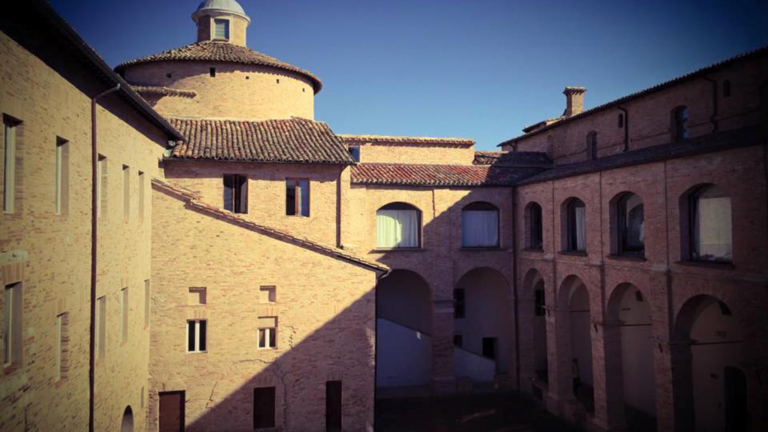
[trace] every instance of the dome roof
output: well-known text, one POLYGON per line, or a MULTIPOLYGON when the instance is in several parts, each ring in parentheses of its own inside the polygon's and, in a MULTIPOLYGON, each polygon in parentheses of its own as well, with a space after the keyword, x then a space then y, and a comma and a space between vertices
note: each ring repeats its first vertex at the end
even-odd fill
POLYGON ((221 11, 228 12, 248 18, 248 17, 241 5, 235 0, 203 0, 200 4, 197 9, 193 14, 193 20, 203 12, 208 11, 221 11))

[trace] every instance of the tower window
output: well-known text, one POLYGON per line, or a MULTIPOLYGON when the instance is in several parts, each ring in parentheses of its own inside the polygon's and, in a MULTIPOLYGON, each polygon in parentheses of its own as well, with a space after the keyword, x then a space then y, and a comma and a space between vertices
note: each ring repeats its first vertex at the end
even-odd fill
POLYGON ((210 68, 210 77, 216 77, 216 68, 212 68, 214 67, 210 68))
POLYGON ((229 21, 222 19, 214 19, 215 27, 215 39, 222 39, 229 40, 229 21))

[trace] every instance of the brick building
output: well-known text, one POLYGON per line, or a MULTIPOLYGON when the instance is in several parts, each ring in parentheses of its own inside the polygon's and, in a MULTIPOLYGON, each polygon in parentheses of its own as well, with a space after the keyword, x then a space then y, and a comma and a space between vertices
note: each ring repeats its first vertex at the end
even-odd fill
POLYGON ((766 425, 766 331, 768 236, 768 50, 748 53, 585 111, 583 87, 567 87, 565 113, 526 128, 523 135, 500 144, 502 152, 477 152, 471 139, 336 134, 328 124, 314 120, 314 96, 323 85, 312 73, 246 47, 249 16, 235 0, 206 0, 193 13, 197 39, 193 44, 123 63, 112 71, 46 3, 36 0, 14 5, 0 20, 4 209, 0 234, 4 367, 0 382, 0 429, 5 430, 246 430, 373 430, 375 396, 513 390, 537 396, 550 411, 594 430, 757 430, 766 425))

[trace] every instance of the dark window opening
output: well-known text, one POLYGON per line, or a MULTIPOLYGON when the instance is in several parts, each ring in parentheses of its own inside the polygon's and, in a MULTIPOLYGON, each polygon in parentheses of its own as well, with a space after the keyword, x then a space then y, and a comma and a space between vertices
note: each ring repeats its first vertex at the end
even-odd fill
POLYGON ((361 150, 359 146, 350 146, 349 145, 348 150, 355 162, 360 162, 360 150, 361 150))
POLYGON ((254 429, 269 428, 275 428, 275 387, 267 387, 265 388, 254 388, 253 425, 254 429))
POLYGON ((342 381, 326 381, 326 431, 331 432, 341 432, 342 428, 342 381))
POLYGON ((465 318, 465 290, 461 288, 454 289, 453 295, 454 297, 454 319, 461 319, 465 318))
POLYGON ((624 126, 624 115, 625 114, 621 113, 619 114, 618 115, 618 128, 623 128, 624 126))
POLYGON ((689 138, 688 123, 689 114, 686 106, 682 106, 672 110, 672 126, 671 128, 673 141, 680 141, 689 138))
POLYGON ((223 178, 224 184, 224 209, 236 213, 240 213, 244 214, 248 212, 248 208, 247 204, 248 198, 248 176, 232 174, 225 174, 223 178))
POLYGON ((276 83, 279 84, 280 83, 280 79, 276 79, 276 83))
POLYGON ((723 83, 723 98, 727 98, 731 96, 731 84, 730 80, 724 80, 723 83))
POLYGON ((497 338, 493 337, 483 337, 482 340, 482 355, 487 358, 491 359, 496 360, 497 344, 497 338))
POLYGON ((310 204, 309 179, 286 179, 286 215, 293 216, 300 216, 309 217, 310 213, 310 204))
POLYGON ((587 148, 588 158, 593 160, 597 158, 598 143, 597 136, 597 132, 593 131, 587 135, 587 148))
POLYGON ((565 228, 565 251, 586 251, 586 209, 584 203, 577 198, 573 198, 568 203, 566 207, 565 228))
POLYGON ((642 254, 644 251, 644 206, 639 196, 632 193, 626 193, 616 201, 615 215, 616 219, 615 224, 618 244, 615 252, 621 254, 642 254))
POLYGON ((720 308, 721 314, 724 316, 732 316, 732 313, 730 309, 724 302, 720 301, 718 301, 718 304, 720 308))
POLYGON ((167 73, 166 76, 168 78, 172 78, 172 73, 167 73))
POLYGON ((210 76, 212 77, 216 77, 216 68, 210 68, 210 76))
POLYGON ((459 348, 463 348, 463 335, 461 334, 454 334, 453 339, 453 345, 459 348))
POLYGON ((546 303, 544 290, 540 289, 534 290, 535 298, 535 316, 545 316, 545 309, 546 303))
POLYGON ((635 293, 636 301, 639 302, 643 302, 644 300, 641 292, 640 291, 636 291, 635 293))
POLYGON ((534 202, 529 205, 527 214, 528 218, 528 243, 526 246, 530 249, 542 250, 543 246, 543 232, 542 213, 542 209, 539 204, 534 202))
POLYGON ((206 351, 206 339, 207 321, 203 320, 190 320, 188 323, 188 342, 187 340, 188 347, 187 352, 202 352, 206 351))

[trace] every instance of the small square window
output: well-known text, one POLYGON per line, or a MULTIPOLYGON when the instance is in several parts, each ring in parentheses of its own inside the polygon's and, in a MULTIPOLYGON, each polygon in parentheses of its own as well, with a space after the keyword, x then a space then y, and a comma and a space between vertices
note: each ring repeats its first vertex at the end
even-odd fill
POLYGON ((276 286, 261 286, 260 289, 260 303, 276 303, 276 286))
POLYGON ((203 305, 207 304, 207 289, 204 287, 190 287, 188 295, 188 305, 203 305))

